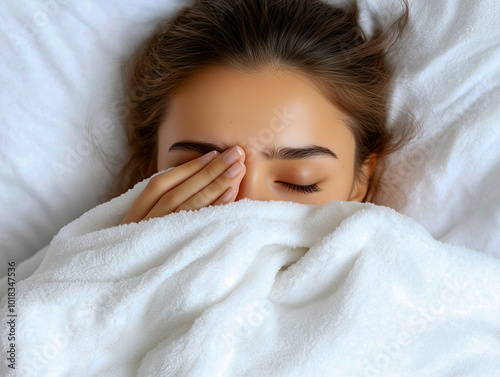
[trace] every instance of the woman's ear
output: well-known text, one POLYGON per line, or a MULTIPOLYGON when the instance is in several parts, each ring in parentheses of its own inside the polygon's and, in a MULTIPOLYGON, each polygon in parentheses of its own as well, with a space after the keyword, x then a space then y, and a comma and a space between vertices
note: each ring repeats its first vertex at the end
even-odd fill
POLYGON ((365 161, 361 167, 361 171, 358 172, 359 176, 355 177, 353 186, 351 190, 350 196, 348 200, 353 201, 362 202, 366 195, 368 191, 370 181, 375 169, 377 161, 376 155, 372 153, 365 161))

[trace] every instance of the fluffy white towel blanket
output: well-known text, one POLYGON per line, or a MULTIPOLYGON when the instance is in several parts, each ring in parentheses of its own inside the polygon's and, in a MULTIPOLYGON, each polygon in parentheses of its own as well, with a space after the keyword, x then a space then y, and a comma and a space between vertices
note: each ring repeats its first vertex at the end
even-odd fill
POLYGON ((500 261, 485 254, 434 240, 420 224, 386 207, 360 203, 332 202, 320 206, 278 201, 263 202, 246 199, 230 204, 177 213, 146 221, 117 226, 149 178, 125 194, 91 210, 60 230, 52 241, 37 271, 16 285, 15 296, 1 300, 3 361, 15 355, 15 370, 8 367, 9 361, 0 363, 1 376, 210 376, 357 376, 500 376, 500 261), (5 325, 14 319, 15 327, 5 325), (16 341, 7 341, 9 333, 16 341))

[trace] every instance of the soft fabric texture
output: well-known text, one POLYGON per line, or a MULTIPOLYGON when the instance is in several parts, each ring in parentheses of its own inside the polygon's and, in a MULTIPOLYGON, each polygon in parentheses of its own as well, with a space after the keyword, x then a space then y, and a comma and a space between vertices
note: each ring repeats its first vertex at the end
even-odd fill
MULTIPOLYGON (((500 261, 490 255, 434 240, 421 225, 389 208, 370 204, 332 201, 321 206, 279 201, 263 202, 246 199, 225 205, 205 207, 196 211, 183 211, 137 223, 118 225, 149 179, 119 197, 93 209, 60 230, 49 246, 39 267, 32 275, 16 284, 16 346, 19 351, 15 373, 1 362, 1 376, 142 376, 298 376, 430 376, 494 377, 500 369, 500 261)), ((0 328, 3 355, 7 355, 7 325, 0 328)), ((2 323, 7 323, 5 295, 0 303, 2 323)), ((0 287, 7 287, 4 278, 0 287)))
MULTIPOLYGON (((109 165, 110 173, 105 168, 106 162, 96 151, 100 149, 119 162, 126 151, 120 116, 127 112, 127 101, 121 97, 121 68, 160 22, 194 1, 173 0, 71 1, 63 0, 3 1, 0 28, 0 211, 0 266, 6 266, 8 261, 20 262, 47 245, 60 228, 103 201, 103 195, 118 167, 109 165)), ((423 137, 403 153, 392 156, 384 178, 387 186, 376 202, 395 209, 417 220, 437 239, 468 247, 493 255, 500 255, 499 147, 500 89, 500 30, 498 26, 499 0, 470 0, 448 1, 411 0, 410 22, 405 36, 389 58, 396 66, 393 103, 390 108, 393 117, 398 118, 400 106, 407 103, 423 129, 423 137)), ((391 23, 402 9, 400 0, 359 0, 362 24, 369 28, 372 19, 381 19, 382 26, 391 23)), ((0 276, 6 275, 6 268, 1 268, 0 276)), ((345 4, 346 0, 338 0, 331 3, 345 4)))

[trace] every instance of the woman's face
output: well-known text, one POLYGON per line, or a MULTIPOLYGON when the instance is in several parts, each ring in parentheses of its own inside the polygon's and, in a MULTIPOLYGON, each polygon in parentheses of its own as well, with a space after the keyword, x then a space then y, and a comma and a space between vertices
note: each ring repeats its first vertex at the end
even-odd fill
POLYGON ((262 201, 276 200, 320 205, 333 200, 362 201, 368 186, 354 183, 354 170, 355 141, 340 112, 321 95, 306 77, 296 72, 264 70, 256 72, 243 72, 225 67, 213 66, 192 76, 176 93, 170 104, 169 113, 160 126, 157 171, 180 165, 215 149, 221 153, 236 144, 243 148, 246 154, 245 164, 246 172, 240 184, 236 200, 244 198, 262 201), (282 182, 294 185, 307 186, 316 184, 320 191, 307 193, 292 190, 282 182), (291 151, 304 148, 317 148, 312 152, 291 151), (176 143, 184 143, 182 149, 174 147, 176 143))

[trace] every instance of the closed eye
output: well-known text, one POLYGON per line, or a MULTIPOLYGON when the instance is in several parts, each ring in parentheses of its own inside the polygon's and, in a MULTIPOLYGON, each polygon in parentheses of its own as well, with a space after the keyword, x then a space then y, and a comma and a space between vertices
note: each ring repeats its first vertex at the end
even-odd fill
POLYGON ((296 185, 284 182, 277 181, 282 185, 288 190, 305 194, 310 194, 321 191, 323 190, 316 184, 314 184, 306 186, 296 185))

